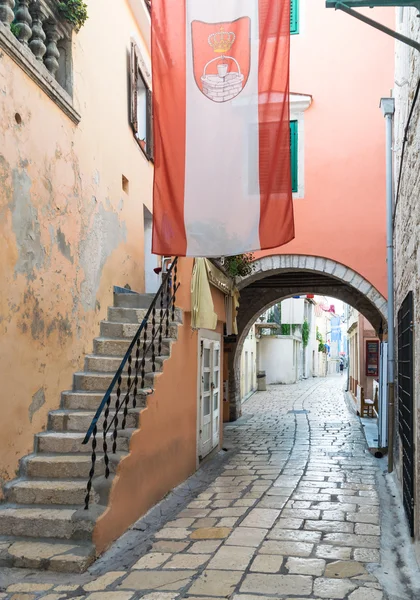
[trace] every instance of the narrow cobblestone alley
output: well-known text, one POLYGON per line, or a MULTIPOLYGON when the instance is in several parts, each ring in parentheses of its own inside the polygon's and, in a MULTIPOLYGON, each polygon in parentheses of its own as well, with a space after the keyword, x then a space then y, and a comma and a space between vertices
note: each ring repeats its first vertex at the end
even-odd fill
MULTIPOLYGON (((8 587, 0 597, 12 600, 59 600, 69 598, 96 600, 174 600, 180 598, 233 598, 237 600, 263 600, 268 597, 297 599, 310 598, 361 600, 381 600, 387 598, 420 598, 416 592, 394 592, 388 595, 373 573, 381 569, 380 505, 377 489, 377 478, 381 470, 378 461, 368 452, 359 420, 346 404, 342 390, 344 378, 338 376, 325 379, 311 379, 292 386, 272 386, 265 392, 256 394, 245 404, 243 418, 225 428, 224 448, 228 450, 214 472, 213 479, 191 501, 192 486, 184 486, 184 508, 168 522, 161 521, 146 552, 140 558, 125 547, 129 542, 133 547, 141 545, 142 531, 141 521, 125 536, 87 573, 81 576, 21 573, 20 580, 16 570, 10 571, 8 587), (117 566, 119 552, 132 560, 128 567, 117 566)), ((195 477, 204 481, 200 471, 195 477)))

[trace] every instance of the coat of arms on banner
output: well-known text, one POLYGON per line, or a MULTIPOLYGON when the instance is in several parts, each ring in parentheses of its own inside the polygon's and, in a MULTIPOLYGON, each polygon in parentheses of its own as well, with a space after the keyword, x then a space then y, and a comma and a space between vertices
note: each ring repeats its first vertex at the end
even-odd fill
POLYGON ((200 90, 206 97, 215 102, 226 102, 233 99, 241 93, 247 82, 250 69, 250 40, 251 22, 249 17, 242 17, 230 23, 206 23, 199 21, 192 21, 192 41, 194 72, 195 80, 200 90))

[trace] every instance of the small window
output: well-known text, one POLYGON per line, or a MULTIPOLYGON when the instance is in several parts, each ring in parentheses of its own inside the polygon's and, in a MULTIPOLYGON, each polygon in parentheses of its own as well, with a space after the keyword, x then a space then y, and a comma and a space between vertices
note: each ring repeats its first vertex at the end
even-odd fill
POLYGON ((291 168, 292 192, 298 192, 298 121, 295 120, 290 122, 290 146, 291 168))
POLYGON ((152 92, 147 82, 146 74, 142 72, 141 65, 143 61, 140 59, 139 50, 134 41, 131 45, 131 123, 135 137, 138 143, 148 160, 153 161, 153 127, 152 104, 152 92))
MULTIPOLYGON (((299 0, 290 0, 290 34, 299 34, 299 0)), ((268 33, 269 37, 273 37, 277 35, 279 25, 279 21, 281 13, 281 5, 279 1, 274 4, 274 8, 272 10, 272 15, 268 27, 269 28, 268 33)), ((263 21, 266 19, 268 12, 270 0, 260 0, 260 9, 263 21)))
POLYGON ((298 34, 299 32, 299 0, 291 0, 290 17, 290 33, 293 34, 298 34))

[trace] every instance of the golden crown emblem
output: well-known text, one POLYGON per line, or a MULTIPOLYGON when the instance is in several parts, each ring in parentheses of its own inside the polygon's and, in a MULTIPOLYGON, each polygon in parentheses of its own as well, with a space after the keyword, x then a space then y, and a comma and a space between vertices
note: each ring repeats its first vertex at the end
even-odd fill
POLYGON ((211 34, 208 38, 209 45, 213 48, 214 52, 223 54, 231 49, 232 46, 235 41, 236 37, 234 33, 225 31, 223 26, 221 26, 219 32, 211 34))

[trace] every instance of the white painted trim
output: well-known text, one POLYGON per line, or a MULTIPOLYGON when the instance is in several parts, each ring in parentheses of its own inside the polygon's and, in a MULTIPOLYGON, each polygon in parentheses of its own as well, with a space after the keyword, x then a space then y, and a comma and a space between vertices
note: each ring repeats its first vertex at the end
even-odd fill
POLYGON ((146 6, 144 0, 128 0, 129 5, 139 30, 142 36, 144 41, 144 45, 149 55, 151 55, 151 19, 150 14, 146 6))
POLYGON ((290 120, 292 121, 296 120, 298 123, 298 191, 293 193, 293 199, 303 199, 305 194, 305 163, 304 116, 304 112, 312 105, 312 96, 304 94, 292 94, 290 96, 290 120))

